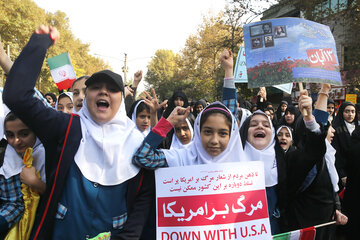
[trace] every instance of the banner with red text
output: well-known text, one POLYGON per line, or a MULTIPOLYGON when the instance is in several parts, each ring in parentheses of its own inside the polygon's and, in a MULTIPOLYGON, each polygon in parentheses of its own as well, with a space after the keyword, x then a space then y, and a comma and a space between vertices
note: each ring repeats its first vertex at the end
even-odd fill
POLYGON ((249 88, 261 87, 296 82, 308 82, 327 83, 335 85, 342 85, 339 64, 334 37, 329 27, 315 22, 299 18, 278 18, 266 20, 245 25, 243 29, 244 35, 248 81, 249 88))
POLYGON ((225 240, 246 239, 250 240, 261 239, 272 239, 266 200, 264 169, 262 162, 254 161, 255 162, 211 164, 158 169, 155 173, 156 177, 157 233, 157 240, 178 240, 182 239, 193 240, 225 240))

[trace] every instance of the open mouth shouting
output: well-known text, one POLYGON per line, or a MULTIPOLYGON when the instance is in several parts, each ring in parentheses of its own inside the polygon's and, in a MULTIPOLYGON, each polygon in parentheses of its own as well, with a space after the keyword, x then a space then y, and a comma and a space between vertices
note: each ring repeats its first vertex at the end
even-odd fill
POLYGON ((99 111, 106 111, 109 107, 110 105, 108 101, 103 99, 101 99, 96 102, 97 108, 99 111))

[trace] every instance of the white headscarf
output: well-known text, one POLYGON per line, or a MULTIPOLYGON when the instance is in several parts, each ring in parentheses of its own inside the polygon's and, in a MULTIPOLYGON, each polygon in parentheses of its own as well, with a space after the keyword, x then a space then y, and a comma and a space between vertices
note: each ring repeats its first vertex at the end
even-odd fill
POLYGON ((325 138, 326 146, 326 150, 325 157, 326 163, 330 177, 333 187, 334 191, 337 192, 338 192, 339 188, 338 185, 339 177, 337 173, 337 171, 335 167, 335 157, 336 151, 332 146, 330 142, 326 139, 325 138))
POLYGON ((4 136, 5 132, 4 131, 4 120, 6 116, 10 111, 7 106, 3 103, 2 98, 2 88, 0 88, 0 141, 4 136))
POLYGON ((275 149, 275 130, 269 117, 265 113, 260 110, 256 110, 252 115, 253 116, 257 114, 261 114, 267 118, 272 130, 272 137, 270 142, 264 149, 260 150, 255 148, 246 140, 244 151, 248 160, 252 161, 261 161, 264 163, 265 179, 265 183, 266 187, 270 187, 276 185, 278 182, 278 178, 277 165, 275 149))
POLYGON ((82 139, 80 143, 79 148, 75 156, 75 161, 84 177, 91 181, 107 186, 116 185, 120 184, 133 177, 139 172, 139 168, 132 164, 131 160, 133 155, 143 141, 143 137, 140 132, 136 129, 135 124, 127 117, 124 102, 124 97, 116 115, 108 122, 103 124, 99 124, 93 121, 88 110, 86 100, 84 98, 83 106, 79 113, 81 123, 82 139))
POLYGON ((172 141, 171 144, 170 149, 178 149, 187 148, 191 145, 193 141, 194 135, 193 127, 191 126, 190 122, 186 117, 186 122, 190 131, 190 142, 186 144, 182 144, 180 140, 178 138, 176 134, 175 126, 174 129, 174 133, 172 137, 172 141))
POLYGON ((134 108, 134 110, 132 114, 132 120, 135 124, 137 130, 145 137, 148 135, 151 130, 151 127, 150 126, 146 129, 143 131, 142 131, 137 127, 136 123, 136 119, 137 109, 140 103, 141 104, 142 102, 146 103, 145 102, 144 100, 140 100, 136 105, 134 108))
MULTIPOLYGON (((61 93, 58 97, 58 101, 57 99, 55 106, 55 108, 58 112, 58 106, 59 100, 62 95, 65 95, 70 98, 71 102, 73 102, 73 93, 71 92, 65 92, 61 93)), ((74 107, 73 109, 75 109, 74 107)))
MULTIPOLYGON (((25 167, 23 159, 15 150, 13 147, 8 144, 6 148, 4 158, 4 162, 1 168, 0 169, 0 175, 2 175, 7 179, 18 174, 22 171, 23 167, 25 167)), ((40 142, 37 138, 34 146, 33 149, 33 161, 32 165, 36 168, 35 169, 39 171, 41 178, 42 182, 46 182, 45 169, 45 150, 41 142, 40 142)))
POLYGON ((183 166, 226 162, 231 162, 246 161, 239 134, 239 130, 236 119, 226 107, 222 103, 218 102, 214 102, 208 106, 200 113, 198 115, 195 121, 194 128, 194 139, 192 144, 186 149, 178 149, 162 150, 164 153, 169 167, 183 166), (210 156, 205 150, 202 145, 200 131, 200 123, 201 117, 207 109, 212 108, 214 104, 221 104, 232 117, 232 123, 230 137, 227 147, 222 153, 215 157, 210 156))

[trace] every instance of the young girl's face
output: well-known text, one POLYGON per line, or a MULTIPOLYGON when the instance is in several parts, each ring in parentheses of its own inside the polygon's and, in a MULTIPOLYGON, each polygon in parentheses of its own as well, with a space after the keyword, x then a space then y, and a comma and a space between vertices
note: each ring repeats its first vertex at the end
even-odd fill
POLYGON ((248 136, 247 140, 252 146, 258 150, 262 150, 263 149, 270 144, 270 142, 272 138, 272 132, 271 125, 267 117, 261 114, 257 114, 252 117, 250 121, 250 125, 248 131, 248 136))
POLYGON ((136 119, 136 124, 138 129, 142 132, 144 132, 150 125, 150 113, 145 108, 144 110, 138 113, 136 119))
POLYGON ((189 143, 191 140, 191 132, 188 125, 186 121, 180 123, 175 125, 175 133, 177 137, 180 141, 184 145, 189 143))
POLYGON ((120 107, 122 100, 122 93, 118 86, 111 82, 98 81, 88 86, 86 93, 87 108, 91 117, 96 123, 101 124, 108 122, 114 118, 120 107))
POLYGON ((231 127, 226 118, 223 114, 219 113, 210 114, 203 124, 200 132, 202 145, 205 150, 210 156, 215 157, 222 153, 226 148, 230 139, 230 131, 231 127))
POLYGON ((356 110, 354 106, 348 105, 350 106, 345 107, 344 111, 343 112, 343 116, 344 120, 348 122, 348 123, 352 123, 353 122, 355 118, 356 110))
POLYGON ((59 101, 57 106, 57 110, 65 113, 71 114, 73 111, 73 103, 70 98, 66 96, 67 97, 62 97, 59 101))
POLYGON ((11 121, 7 121, 5 124, 5 129, 7 140, 10 146, 12 146, 18 154, 22 154, 25 153, 26 149, 30 147, 33 147, 36 141, 36 137, 32 130, 31 130, 19 119, 18 119, 11 121))
POLYGON ((277 135, 280 145, 285 151, 289 148, 292 142, 292 139, 289 131, 286 127, 282 127, 278 134, 277 135))

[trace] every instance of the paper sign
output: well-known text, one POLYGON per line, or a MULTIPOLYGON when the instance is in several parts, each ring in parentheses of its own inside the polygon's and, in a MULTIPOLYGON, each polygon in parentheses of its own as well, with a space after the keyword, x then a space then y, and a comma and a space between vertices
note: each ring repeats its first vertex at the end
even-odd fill
POLYGON ((357 94, 346 94, 346 101, 351 102, 355 104, 357 103, 357 94))
MULTIPOLYGON (((244 47, 240 47, 237 57, 234 74, 234 79, 235 83, 246 83, 248 82, 246 65, 245 50, 245 48, 244 47)), ((279 89, 289 94, 291 94, 293 84, 291 83, 288 84, 284 84, 272 86, 279 89)))
POLYGON ((278 89, 283 91, 289 94, 291 94, 292 93, 293 83, 288 83, 286 84, 276 85, 272 87, 278 88, 278 89))
POLYGON ((155 173, 156 179, 157 229, 157 239, 165 240, 186 239, 222 239, 226 240, 235 239, 272 239, 270 226, 268 215, 264 176, 264 171, 263 162, 253 162, 212 164, 158 169, 155 173))
POLYGON ((336 86, 332 87, 332 88, 329 93, 329 98, 335 100, 335 101, 338 100, 338 101, 341 100, 345 100, 346 92, 346 88, 344 87, 339 87, 336 86))
POLYGON ((237 57, 234 74, 234 79, 235 83, 246 83, 248 82, 247 75, 246 63, 245 54, 245 49, 244 47, 240 47, 237 57))
POLYGON ((324 25, 303 19, 297 18, 279 18, 248 24, 244 26, 244 33, 247 71, 249 82, 248 81, 249 88, 253 88, 267 86, 272 86, 280 84, 296 82, 306 82, 329 83, 335 85, 341 85, 341 77, 339 69, 339 64, 336 52, 336 47, 334 39, 329 27, 324 25))

